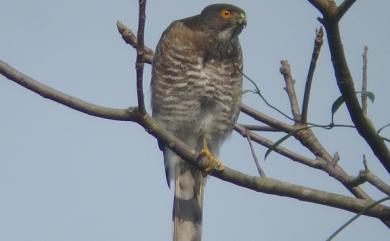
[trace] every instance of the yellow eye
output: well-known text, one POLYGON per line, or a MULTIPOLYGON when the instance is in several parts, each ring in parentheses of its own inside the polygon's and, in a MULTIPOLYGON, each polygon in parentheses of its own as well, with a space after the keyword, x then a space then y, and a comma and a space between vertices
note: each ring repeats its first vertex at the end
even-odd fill
POLYGON ((233 16, 232 15, 231 11, 230 11, 226 9, 225 9, 220 12, 220 16, 225 19, 228 19, 233 16))

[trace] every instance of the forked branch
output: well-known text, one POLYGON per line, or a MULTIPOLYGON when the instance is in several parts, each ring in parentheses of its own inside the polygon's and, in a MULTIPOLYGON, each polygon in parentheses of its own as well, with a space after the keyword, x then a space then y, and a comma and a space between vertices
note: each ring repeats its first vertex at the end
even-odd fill
POLYGON ((334 1, 322 0, 308 0, 322 13, 323 17, 322 22, 326 30, 329 48, 331 55, 333 67, 338 87, 345 101, 346 106, 350 115, 351 119, 355 126, 358 132, 364 139, 370 147, 378 159, 390 174, 390 152, 381 136, 377 132, 372 122, 363 112, 357 97, 353 79, 348 66, 339 30, 338 22, 348 9, 349 9, 356 0, 345 0, 339 7, 327 4, 325 3, 334 1))

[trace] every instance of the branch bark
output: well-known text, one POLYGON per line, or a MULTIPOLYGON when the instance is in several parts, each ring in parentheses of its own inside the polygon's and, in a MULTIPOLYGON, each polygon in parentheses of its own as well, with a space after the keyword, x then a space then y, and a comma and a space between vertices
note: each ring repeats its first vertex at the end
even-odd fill
MULTIPOLYGON (((133 32, 125 26, 122 22, 118 21, 116 22, 118 32, 120 33, 124 42, 130 45, 135 49, 137 49, 138 43, 137 38, 133 32)), ((144 54, 143 58, 144 62, 150 64, 152 63, 153 55, 153 50, 145 46, 144 47, 144 54)))
POLYGON ((145 14, 146 6, 146 0, 139 0, 139 18, 138 22, 137 41, 138 39, 137 48, 137 54, 135 66, 136 70, 136 80, 137 92, 138 108, 141 113, 146 113, 144 100, 143 87, 143 80, 144 58, 144 32, 146 16, 145 14))
POLYGON ((362 57, 363 58, 363 62, 362 79, 362 93, 361 97, 362 109, 363 115, 367 116, 367 110, 368 106, 367 99, 367 93, 366 95, 367 89, 367 84, 368 80, 367 75, 368 56, 368 47, 366 46, 365 45, 362 57))
POLYGON ((345 0, 339 7, 327 4, 325 3, 334 1, 314 0, 308 0, 323 14, 322 24, 324 25, 327 35, 328 43, 338 87, 343 96, 352 121, 354 124, 358 132, 365 140, 389 174, 390 172, 390 152, 381 136, 377 132, 370 119, 364 115, 359 103, 354 85, 353 79, 348 66, 339 30, 338 22, 348 9, 349 9, 356 0, 345 0))
POLYGON ((308 72, 306 80, 304 95, 302 106, 301 122, 306 123, 308 115, 308 109, 311 90, 312 82, 316 65, 323 42, 323 31, 322 26, 318 31, 316 28, 316 34, 312 55, 308 72))
POLYGON ((107 119, 117 120, 124 121, 136 121, 139 117, 139 110, 135 107, 130 107, 126 109, 118 109, 100 106, 85 101, 69 95, 43 84, 27 76, 13 68, 6 63, 0 60, 0 73, 7 78, 24 87, 40 95, 45 98, 49 99, 61 104, 89 115, 107 119))
POLYGON ((281 63, 280 72, 283 76, 285 81, 285 85, 286 85, 285 89, 289 98, 290 105, 292 113, 295 123, 297 123, 301 122, 301 118, 298 101, 297 100, 296 93, 294 87, 294 81, 291 72, 290 66, 287 60, 282 60, 281 63))

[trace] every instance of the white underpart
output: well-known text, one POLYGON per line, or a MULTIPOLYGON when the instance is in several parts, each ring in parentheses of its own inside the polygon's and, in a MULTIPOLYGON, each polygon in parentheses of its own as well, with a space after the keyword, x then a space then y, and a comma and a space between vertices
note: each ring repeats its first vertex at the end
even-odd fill
POLYGON ((201 125, 201 132, 204 133, 209 133, 211 132, 213 127, 213 123, 215 118, 213 114, 210 113, 206 115, 203 119, 201 125))
POLYGON ((232 34, 232 29, 230 28, 226 28, 226 29, 218 33, 218 40, 226 40, 231 38, 232 34))

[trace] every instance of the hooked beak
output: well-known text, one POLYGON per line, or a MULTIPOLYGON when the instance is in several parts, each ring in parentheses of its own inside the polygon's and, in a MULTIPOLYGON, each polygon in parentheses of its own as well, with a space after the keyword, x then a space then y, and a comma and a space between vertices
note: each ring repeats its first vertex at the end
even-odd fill
POLYGON ((246 17, 245 13, 240 13, 238 17, 238 23, 244 27, 248 26, 247 25, 246 17))

